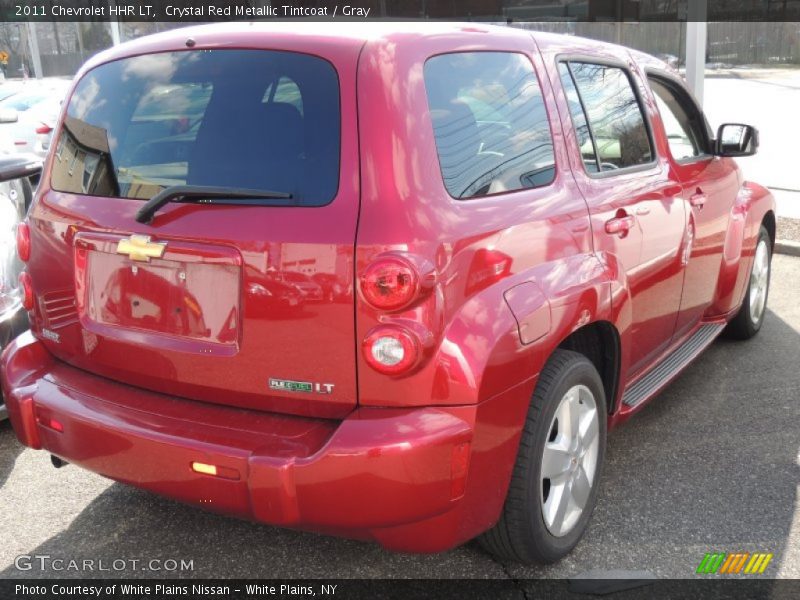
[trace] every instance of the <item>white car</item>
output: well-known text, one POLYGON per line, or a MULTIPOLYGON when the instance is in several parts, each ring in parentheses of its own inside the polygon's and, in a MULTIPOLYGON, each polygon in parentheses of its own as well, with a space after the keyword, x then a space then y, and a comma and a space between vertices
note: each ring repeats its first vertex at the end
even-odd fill
POLYGON ((44 158, 48 151, 53 124, 57 118, 69 84, 67 80, 55 80, 44 83, 38 83, 24 89, 0 102, 0 133, 5 133, 10 137, 17 153, 32 153, 44 158))
POLYGON ((0 101, 2 101, 13 95, 18 93, 23 90, 23 84, 14 82, 5 82, 0 85, 0 101))
POLYGON ((7 127, 11 141, 17 153, 31 153, 44 158, 48 152, 54 126, 61 108, 61 99, 49 98, 34 105, 29 109, 18 114, 18 120, 7 127))

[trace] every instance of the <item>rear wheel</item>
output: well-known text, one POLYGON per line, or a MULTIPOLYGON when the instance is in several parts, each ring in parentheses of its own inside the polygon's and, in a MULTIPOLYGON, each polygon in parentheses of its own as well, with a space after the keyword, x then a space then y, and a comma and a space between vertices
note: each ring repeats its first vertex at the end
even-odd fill
POLYGON ((766 311, 771 271, 771 240, 766 228, 762 225, 760 230, 747 290, 739 312, 730 322, 727 327, 726 332, 730 337, 743 340, 751 338, 757 334, 762 325, 766 311))
POLYGON ((479 539, 483 547, 498 558, 526 563, 535 562, 554 562, 571 551, 583 535, 595 505, 606 440, 606 402, 602 382, 593 364, 583 354, 559 349, 548 362, 540 376, 532 399, 507 497, 499 522, 479 539))

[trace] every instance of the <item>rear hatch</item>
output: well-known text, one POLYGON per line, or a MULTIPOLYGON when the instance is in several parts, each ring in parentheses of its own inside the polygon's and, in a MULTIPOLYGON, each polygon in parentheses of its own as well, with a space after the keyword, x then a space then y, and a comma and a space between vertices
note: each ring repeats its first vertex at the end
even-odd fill
POLYGON ((29 267, 37 299, 32 328, 57 357, 77 367, 136 386, 198 400, 241 407, 323 417, 342 417, 356 405, 353 291, 353 249, 358 211, 354 78, 358 48, 353 43, 327 47, 327 58, 295 51, 250 48, 214 49, 214 39, 198 36, 194 47, 124 57, 89 68, 79 79, 66 108, 30 219, 33 252, 29 267), (325 295, 311 277, 321 273, 340 283, 341 294, 325 295), (140 212, 150 198, 174 192, 167 202, 143 218, 140 212))

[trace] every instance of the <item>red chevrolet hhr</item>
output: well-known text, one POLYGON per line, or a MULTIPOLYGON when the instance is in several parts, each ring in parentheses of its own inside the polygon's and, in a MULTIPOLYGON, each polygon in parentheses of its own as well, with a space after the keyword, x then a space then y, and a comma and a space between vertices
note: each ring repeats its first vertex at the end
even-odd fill
POLYGON ((2 355, 2 384, 14 430, 23 444, 108 477, 211 510, 279 525, 374 540, 393 550, 434 553, 479 536, 487 550, 505 559, 547 562, 565 556, 582 537, 595 504, 608 429, 636 413, 723 331, 739 339, 756 335, 764 319, 775 230, 774 201, 766 189, 745 180, 732 157, 755 153, 758 132, 748 125, 726 124, 714 133, 679 75, 651 56, 609 44, 507 28, 442 24, 375 24, 363 27, 239 23, 176 30, 118 46, 95 57, 79 72, 64 108, 30 213, 18 232, 18 250, 27 267, 20 280, 32 325, 2 355))

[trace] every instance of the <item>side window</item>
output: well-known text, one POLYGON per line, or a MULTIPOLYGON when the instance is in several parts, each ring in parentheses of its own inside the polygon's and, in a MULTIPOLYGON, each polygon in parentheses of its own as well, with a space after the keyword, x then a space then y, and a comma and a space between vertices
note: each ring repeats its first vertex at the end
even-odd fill
POLYGON ((606 171, 646 164, 654 160, 655 155, 642 111, 631 81, 626 72, 619 67, 581 62, 570 62, 568 66, 586 114, 600 171, 606 171))
POLYGON ((452 197, 462 199, 548 185, 554 180, 555 164, 550 126, 539 83, 530 61, 524 55, 502 52, 469 52, 445 54, 430 58, 425 64, 424 78, 440 166, 445 186, 452 197))
POLYGON ((569 106, 571 116, 584 164, 588 172, 598 172, 598 163, 593 141, 591 136, 583 107, 568 66, 567 64, 563 62, 559 64, 559 73, 569 106))
POLYGON ((704 125, 702 117, 694 106, 688 105, 689 99, 680 97, 680 93, 673 89, 670 85, 650 76, 649 82, 655 96, 657 106, 663 122, 671 154, 676 161, 685 160, 706 154, 706 145, 705 136, 703 131, 704 125), (686 106, 692 106, 688 111, 686 106))

